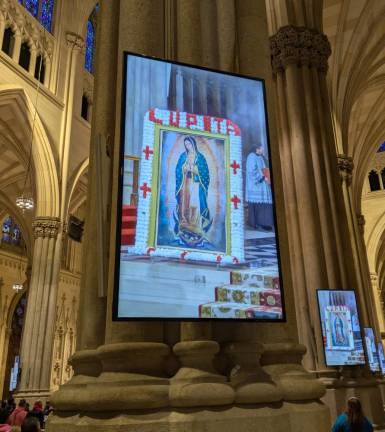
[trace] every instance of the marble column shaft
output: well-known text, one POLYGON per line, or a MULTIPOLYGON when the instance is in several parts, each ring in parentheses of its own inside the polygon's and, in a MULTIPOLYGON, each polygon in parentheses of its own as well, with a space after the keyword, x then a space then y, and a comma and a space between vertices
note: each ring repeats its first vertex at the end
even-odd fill
POLYGON ((20 387, 17 393, 34 392, 49 392, 49 388, 51 369, 51 360, 54 334, 48 330, 53 326, 56 309, 57 284, 55 280, 58 275, 53 262, 60 262, 60 250, 57 246, 57 240, 60 223, 58 219, 49 217, 45 218, 41 217, 34 220, 34 231, 35 239, 31 279, 21 352, 21 365, 22 373, 20 387))

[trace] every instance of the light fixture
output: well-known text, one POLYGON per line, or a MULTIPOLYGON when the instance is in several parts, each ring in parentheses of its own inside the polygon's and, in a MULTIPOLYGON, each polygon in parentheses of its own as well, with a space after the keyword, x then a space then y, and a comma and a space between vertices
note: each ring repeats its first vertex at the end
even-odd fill
MULTIPOLYGON (((39 66, 39 70, 37 79, 36 96, 34 107, 34 114, 32 123, 30 141, 29 150, 29 154, 27 168, 25 178, 21 196, 16 198, 16 205, 21 209, 23 213, 34 208, 34 199, 31 197, 25 197, 25 194, 28 178, 31 174, 32 158, 32 152, 37 116, 37 108, 40 90, 41 82, 41 78, 43 62, 42 56, 39 66)), ((43 28, 43 39, 45 39, 45 28, 43 28)))
POLYGON ((27 210, 32 210, 34 207, 34 202, 33 198, 29 198, 22 196, 17 198, 16 199, 16 204, 23 212, 27 210))
POLYGON ((13 284, 13 291, 14 289, 17 293, 22 290, 23 290, 24 286, 23 288, 23 284, 18 283, 14 283, 16 284, 13 284))

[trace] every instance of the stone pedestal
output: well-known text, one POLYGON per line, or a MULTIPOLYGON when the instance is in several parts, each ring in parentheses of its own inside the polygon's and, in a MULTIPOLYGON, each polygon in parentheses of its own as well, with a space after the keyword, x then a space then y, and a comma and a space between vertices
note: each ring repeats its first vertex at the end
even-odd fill
POLYGON ((174 346, 174 352, 180 360, 182 366, 177 373, 171 380, 170 391, 170 404, 174 407, 215 406, 226 405, 231 404, 234 400, 234 392, 231 386, 227 382, 226 377, 216 373, 213 366, 213 361, 214 357, 219 351, 219 344, 213 341, 198 341, 192 341, 180 342, 174 346))
POLYGON ((251 404, 260 403, 269 403, 278 402, 283 399, 283 395, 278 386, 266 372, 260 367, 260 360, 263 349, 263 345, 258 343, 246 342, 235 342, 227 345, 225 351, 231 359, 234 365, 230 374, 230 381, 234 388, 235 392, 235 403, 251 404))

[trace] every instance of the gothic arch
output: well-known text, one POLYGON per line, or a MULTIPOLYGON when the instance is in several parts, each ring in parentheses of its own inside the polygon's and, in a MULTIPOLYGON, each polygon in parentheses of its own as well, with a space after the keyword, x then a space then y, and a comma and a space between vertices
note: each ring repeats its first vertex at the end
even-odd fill
POLYGON ((325 31, 332 45, 332 56, 329 63, 328 83, 336 136, 337 152, 353 158, 355 169, 352 186, 354 206, 357 214, 361 214, 361 198, 365 180, 372 159, 379 146, 385 139, 384 125, 385 121, 385 94, 383 90, 385 81, 385 7, 382 1, 370 0, 357 4, 352 8, 352 0, 340 0, 324 6, 324 17, 325 31))
MULTIPOLYGON (((89 158, 86 158, 75 171, 71 178, 69 182, 68 191, 68 200, 66 208, 66 214, 68 217, 68 213, 71 209, 71 206, 75 193, 76 188, 79 186, 79 183, 84 174, 87 172, 89 164, 89 158)), ((86 199, 86 195, 84 193, 84 197, 81 197, 81 202, 78 202, 80 200, 77 200, 76 208, 80 206, 86 199)))
MULTIPOLYGON (((34 140, 32 148, 32 164, 33 178, 35 186, 35 216, 48 216, 57 217, 59 214, 59 189, 56 165, 53 152, 44 127, 38 115, 36 115, 36 121, 34 131, 34 140)), ((28 159, 31 132, 33 125, 35 111, 33 104, 23 88, 13 85, 0 85, 0 111, 5 109, 7 113, 7 123, 13 125, 13 127, 4 128, 4 122, 0 122, 0 137, 7 140, 7 146, 13 150, 22 164, 26 166, 28 159)))

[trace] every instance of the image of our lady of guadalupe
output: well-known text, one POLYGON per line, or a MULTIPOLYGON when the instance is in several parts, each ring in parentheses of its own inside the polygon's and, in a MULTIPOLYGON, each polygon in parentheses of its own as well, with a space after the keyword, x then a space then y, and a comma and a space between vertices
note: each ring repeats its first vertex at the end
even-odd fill
POLYGON ((333 322, 332 335, 333 345, 336 346, 345 346, 349 345, 349 344, 345 330, 344 322, 343 322, 342 318, 338 315, 336 315, 333 322))
POLYGON ((192 136, 185 136, 184 141, 185 150, 180 156, 176 168, 176 186, 175 193, 177 204, 174 214, 174 230, 175 234, 182 244, 188 247, 205 249, 207 242, 206 236, 212 225, 212 220, 208 206, 208 190, 210 182, 210 174, 207 162, 203 154, 198 149, 196 139, 192 136))

